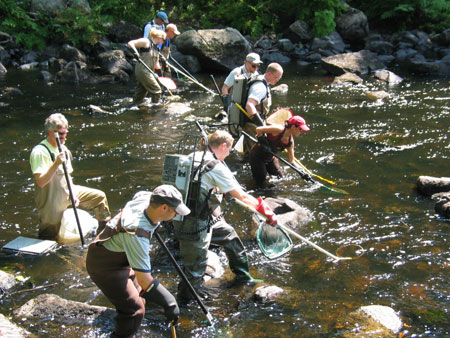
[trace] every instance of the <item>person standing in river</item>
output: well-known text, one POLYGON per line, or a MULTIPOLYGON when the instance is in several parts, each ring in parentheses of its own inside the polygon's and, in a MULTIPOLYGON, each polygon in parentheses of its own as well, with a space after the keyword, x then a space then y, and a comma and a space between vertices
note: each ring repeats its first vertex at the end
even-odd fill
POLYGON ((254 145, 251 150, 249 156, 249 161, 251 168, 252 175, 258 186, 264 186, 268 174, 283 177, 284 173, 279 164, 278 160, 271 152, 275 154, 286 149, 289 163, 293 164, 295 159, 294 150, 294 137, 299 135, 303 131, 305 132, 310 130, 305 121, 301 116, 295 115, 286 120, 284 125, 274 124, 266 126, 260 126, 256 128, 256 135, 261 142, 254 145), (267 138, 262 135, 266 134, 267 138))
MULTIPOLYGON (((254 284, 259 281, 253 279, 249 271, 249 263, 244 245, 233 227, 225 221, 219 205, 223 194, 228 194, 260 212, 268 218, 267 222, 272 225, 277 225, 276 216, 261 198, 257 199, 244 191, 224 162, 225 158, 229 156, 233 143, 233 138, 227 131, 217 130, 208 136, 208 147, 203 151, 198 151, 188 155, 193 159, 194 167, 199 167, 200 183, 199 189, 192 189, 198 191, 198 195, 190 198, 196 201, 195 206, 191 207, 193 213, 181 221, 174 221, 174 233, 180 244, 180 256, 182 260, 185 274, 199 295, 208 298, 209 292, 202 284, 207 265, 207 256, 210 245, 216 245, 223 248, 228 258, 230 269, 235 275, 232 285, 250 283, 254 284)), ((179 286, 178 295, 180 301, 186 303, 194 297, 183 280, 179 286)))
MULTIPOLYGON (((30 161, 31 169, 35 179, 35 199, 36 205, 39 215, 39 238, 46 239, 55 239, 59 232, 63 213, 71 204, 68 186, 62 164, 65 163, 70 181, 73 170, 71 161, 73 156, 70 151, 65 145, 69 127, 67 119, 61 113, 56 113, 49 116, 45 121, 45 126, 46 138, 33 148, 30 157, 30 161), (58 148, 56 137, 59 137, 62 149, 61 153, 58 148)), ((99 228, 103 227, 110 218, 110 213, 107 199, 104 192, 99 190, 71 184, 75 201, 81 209, 92 210, 99 223, 99 228)))
POLYGON ((143 36, 145 38, 150 38, 150 31, 153 29, 157 29, 162 31, 166 31, 166 26, 164 25, 169 23, 168 16, 164 11, 159 11, 154 19, 149 22, 148 21, 144 27, 144 31, 143 36))
POLYGON ((176 25, 172 23, 171 23, 167 25, 166 30, 166 38, 163 44, 161 49, 161 53, 163 57, 161 61, 161 76, 166 76, 170 77, 171 73, 171 69, 167 63, 170 57, 170 50, 172 39, 173 39, 181 33, 178 30, 176 25))
POLYGON ((163 31, 156 29, 152 29, 150 32, 150 39, 146 38, 142 38, 129 41, 128 46, 134 51, 135 55, 143 61, 153 72, 153 74, 142 64, 139 61, 136 65, 135 72, 137 83, 134 96, 134 103, 138 105, 143 104, 146 96, 150 94, 153 103, 156 104, 161 100, 162 91, 157 79, 155 71, 161 69, 159 61, 159 50, 158 45, 163 44, 167 34, 163 31), (141 48, 141 54, 139 54, 137 48, 141 48))
POLYGON ((116 308, 115 329, 110 337, 132 337, 137 333, 145 314, 145 302, 153 302, 163 307, 167 320, 173 324, 177 322, 180 312, 175 298, 151 273, 150 250, 152 236, 162 221, 169 221, 179 214, 184 216, 189 214, 190 210, 183 202, 182 194, 172 185, 160 185, 151 192, 145 191, 138 192, 112 220, 108 222, 105 228, 89 246, 86 261, 86 268, 93 282, 97 285, 116 308))
POLYGON ((243 65, 232 70, 229 74, 225 80, 223 85, 221 89, 221 93, 224 98, 224 100, 228 105, 231 100, 230 91, 234 84, 234 80, 238 75, 242 75, 249 79, 253 76, 260 75, 258 71, 259 66, 262 62, 258 53, 249 53, 246 57, 245 61, 243 65))
MULTIPOLYGON (((275 85, 282 77, 283 73, 283 69, 281 65, 277 63, 272 63, 268 65, 265 73, 256 77, 256 79, 252 81, 248 91, 248 96, 245 108, 249 116, 246 119, 243 130, 252 136, 256 136, 256 126, 261 125, 260 121, 264 121, 267 115, 269 114, 271 105, 271 94, 269 85, 275 85)), ((244 140, 244 157, 246 157, 254 143, 250 139, 246 138, 244 140)))

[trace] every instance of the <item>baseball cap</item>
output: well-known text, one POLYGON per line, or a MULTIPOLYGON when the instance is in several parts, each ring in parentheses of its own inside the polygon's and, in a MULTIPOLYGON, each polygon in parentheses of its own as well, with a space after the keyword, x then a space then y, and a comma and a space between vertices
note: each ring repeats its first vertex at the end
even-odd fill
POLYGON ((157 13, 156 17, 159 18, 164 21, 164 23, 168 24, 169 22, 167 14, 163 11, 161 11, 157 13))
POLYGON ((246 61, 253 63, 258 64, 262 63, 262 60, 261 62, 259 54, 255 53, 249 53, 246 57, 246 61))
POLYGON ((288 124, 293 125, 295 125, 299 127, 304 131, 309 131, 310 129, 306 124, 305 120, 301 116, 295 115, 291 117, 290 117, 288 121, 288 124))
POLYGON ((175 35, 179 35, 181 33, 178 30, 176 25, 172 23, 166 26, 166 31, 172 30, 175 35))
POLYGON ((174 186, 170 185, 160 185, 153 190, 151 200, 155 199, 164 203, 165 203, 174 208, 174 209, 178 214, 183 216, 187 215, 191 212, 189 208, 183 203, 183 199, 182 195, 174 186))

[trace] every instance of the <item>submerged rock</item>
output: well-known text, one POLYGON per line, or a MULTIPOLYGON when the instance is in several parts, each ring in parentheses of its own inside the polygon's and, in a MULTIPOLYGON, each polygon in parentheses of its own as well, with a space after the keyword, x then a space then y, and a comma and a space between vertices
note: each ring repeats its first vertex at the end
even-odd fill
POLYGON ((368 306, 364 306, 353 312, 338 320, 336 327, 339 328, 339 337, 348 338, 396 338, 398 333, 403 325, 401 320, 392 308, 380 305, 372 305, 368 306))
POLYGON ((253 299, 260 302, 266 302, 275 300, 278 296, 284 292, 285 291, 281 288, 277 286, 273 285, 265 285, 263 286, 257 287, 253 295, 253 299))

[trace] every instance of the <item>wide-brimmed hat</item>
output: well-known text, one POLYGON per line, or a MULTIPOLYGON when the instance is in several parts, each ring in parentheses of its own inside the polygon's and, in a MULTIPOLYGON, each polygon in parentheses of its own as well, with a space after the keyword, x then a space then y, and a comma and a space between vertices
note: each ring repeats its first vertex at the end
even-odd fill
POLYGON ((288 124, 293 125, 295 125, 299 127, 304 131, 309 131, 310 129, 306 124, 305 120, 301 116, 295 115, 291 117, 290 117, 288 121, 288 124))
POLYGON ((171 185, 161 185, 155 188, 152 193, 152 199, 156 200, 160 202, 165 203, 174 208, 174 209, 178 214, 183 216, 188 215, 191 211, 184 203, 182 194, 178 190, 178 189, 171 185))
POLYGON ((258 64, 262 63, 262 60, 261 62, 259 54, 255 53, 249 53, 246 57, 246 61, 249 62, 253 63, 258 64))
POLYGON ((164 11, 161 11, 157 13, 156 17, 162 19, 164 23, 168 24, 169 23, 168 16, 164 11))

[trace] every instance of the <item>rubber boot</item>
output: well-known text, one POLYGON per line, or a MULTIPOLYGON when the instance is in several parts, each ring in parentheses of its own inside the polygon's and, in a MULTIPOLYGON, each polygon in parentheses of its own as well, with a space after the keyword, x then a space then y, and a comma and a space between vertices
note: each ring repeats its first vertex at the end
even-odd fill
POLYGON ((247 256, 245 255, 232 260, 230 259, 229 265, 231 270, 235 275, 234 279, 231 282, 229 286, 235 286, 245 284, 255 285, 264 281, 258 279, 254 279, 251 275, 249 271, 249 265, 247 256))
POLYGON ((161 93, 155 93, 157 94, 153 94, 151 95, 152 103, 154 104, 158 104, 160 102, 161 98, 161 93))

